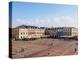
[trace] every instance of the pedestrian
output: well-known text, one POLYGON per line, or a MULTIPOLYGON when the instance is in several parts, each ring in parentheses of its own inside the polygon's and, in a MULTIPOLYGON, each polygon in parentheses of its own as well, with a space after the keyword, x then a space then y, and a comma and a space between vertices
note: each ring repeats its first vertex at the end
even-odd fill
POLYGON ((50 54, 49 52, 48 55, 50 54))
POLYGON ((77 51, 76 47, 75 49, 75 53, 77 51))
POLYGON ((22 47, 21 52, 24 52, 24 49, 22 47))

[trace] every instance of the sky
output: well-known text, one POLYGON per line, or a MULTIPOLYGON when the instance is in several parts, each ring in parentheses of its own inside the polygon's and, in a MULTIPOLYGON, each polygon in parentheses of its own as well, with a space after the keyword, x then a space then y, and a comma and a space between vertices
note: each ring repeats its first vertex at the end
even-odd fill
POLYGON ((71 5, 57 4, 51 4, 47 3, 49 4, 43 3, 37 3, 23 2, 12 2, 12 27, 15 27, 21 25, 29 25, 33 26, 46 27, 77 27, 78 25, 78 7, 75 5, 71 5))

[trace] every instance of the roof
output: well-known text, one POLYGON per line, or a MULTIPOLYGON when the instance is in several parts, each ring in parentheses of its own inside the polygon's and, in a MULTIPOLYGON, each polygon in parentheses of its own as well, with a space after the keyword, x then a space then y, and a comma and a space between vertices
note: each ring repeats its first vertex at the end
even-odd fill
POLYGON ((55 28, 50 28, 50 30, 59 29, 78 29, 74 27, 53 27, 55 28))
POLYGON ((15 28, 39 28, 37 26, 33 26, 27 25, 28 26, 24 25, 21 25, 15 28))
POLYGON ((43 27, 34 26, 26 25, 22 25, 15 27, 18 28, 33 28, 44 29, 52 30, 56 29, 60 29, 71 28, 76 28, 74 27, 53 27, 55 28, 43 27))

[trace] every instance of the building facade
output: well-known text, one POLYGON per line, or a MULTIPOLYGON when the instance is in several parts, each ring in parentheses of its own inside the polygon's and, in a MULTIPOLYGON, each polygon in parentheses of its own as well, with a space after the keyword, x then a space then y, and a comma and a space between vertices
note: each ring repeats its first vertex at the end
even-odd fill
POLYGON ((48 30, 49 33, 51 37, 73 37, 78 36, 78 29, 73 27, 55 27, 57 28, 52 28, 48 30))
POLYGON ((39 38, 44 36, 45 29, 41 29, 37 27, 33 26, 20 26, 18 27, 13 29, 13 37, 17 39, 32 38, 39 38))
POLYGON ((17 27, 12 29, 12 37, 18 39, 31 38, 35 38, 48 37, 57 37, 55 38, 62 37, 75 37, 76 36, 77 38, 78 34, 78 29, 73 27, 61 27, 49 28, 41 27, 41 28, 34 26, 29 26, 21 25, 23 26, 19 26, 17 27))

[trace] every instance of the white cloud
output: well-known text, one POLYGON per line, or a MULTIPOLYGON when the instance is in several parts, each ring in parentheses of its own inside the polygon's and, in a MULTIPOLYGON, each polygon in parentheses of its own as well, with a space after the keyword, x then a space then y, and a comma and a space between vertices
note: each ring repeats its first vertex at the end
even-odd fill
POLYGON ((41 18, 29 19, 25 18, 27 19, 16 19, 15 23, 14 21, 13 24, 14 25, 16 26, 24 24, 28 25, 39 26, 43 26, 47 27, 48 25, 48 27, 57 26, 57 27, 62 26, 67 26, 74 27, 78 25, 77 22, 77 18, 70 16, 61 16, 57 17, 53 17, 53 19, 51 18, 41 18))
POLYGON ((57 26, 66 26, 69 27, 67 26, 72 27, 77 27, 78 24, 77 23, 78 21, 76 20, 78 19, 72 16, 61 16, 59 17, 54 17, 53 20, 54 24, 52 25, 57 26))

